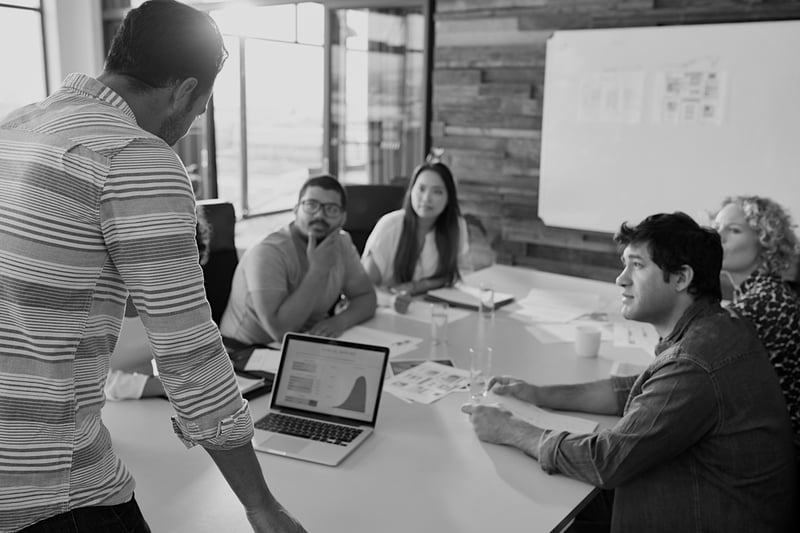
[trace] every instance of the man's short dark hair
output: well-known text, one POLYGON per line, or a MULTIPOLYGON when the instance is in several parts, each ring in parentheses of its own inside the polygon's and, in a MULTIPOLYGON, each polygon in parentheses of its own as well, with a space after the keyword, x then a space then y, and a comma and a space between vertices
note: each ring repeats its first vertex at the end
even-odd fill
POLYGON ((310 187, 319 187, 323 189, 335 191, 339 193, 341 202, 341 207, 346 210, 347 204, 347 198, 345 190, 341 183, 333 176, 329 174, 322 174, 309 177, 301 188, 298 197, 298 201, 302 199, 304 192, 310 187))
POLYGON ((197 95, 207 92, 212 86, 227 56, 222 37, 216 24, 208 14, 174 0, 149 0, 139 7, 128 12, 113 40, 105 64, 106 71, 131 77, 138 81, 143 88, 163 88, 190 77, 198 79, 197 95))
POLYGON ((630 226, 626 223, 622 224, 619 230, 614 236, 614 240, 622 246, 633 245, 646 245, 653 262, 663 271, 664 280, 668 281, 669 275, 678 273, 683 265, 691 266, 695 274, 687 291, 695 297, 707 297, 717 301, 721 299, 720 274, 722 263, 723 251, 719 234, 711 228, 702 227, 686 214, 680 211, 670 214, 656 214, 648 217, 637 226, 630 226))

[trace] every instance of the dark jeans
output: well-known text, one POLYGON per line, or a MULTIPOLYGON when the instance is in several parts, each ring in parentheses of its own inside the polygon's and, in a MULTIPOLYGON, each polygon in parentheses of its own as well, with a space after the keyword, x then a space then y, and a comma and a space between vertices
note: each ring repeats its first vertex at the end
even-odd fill
POLYGON ((49 518, 36 523, 20 531, 20 533, 150 533, 150 529, 143 516, 133 496, 129 502, 112 506, 94 506, 78 508, 49 518))

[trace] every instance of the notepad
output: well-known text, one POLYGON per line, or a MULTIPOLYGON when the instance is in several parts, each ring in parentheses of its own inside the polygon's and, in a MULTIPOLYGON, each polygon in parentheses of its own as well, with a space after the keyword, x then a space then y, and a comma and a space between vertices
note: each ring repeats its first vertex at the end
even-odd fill
MULTIPOLYGON (((462 307, 475 310, 479 309, 481 288, 464 285, 460 285, 456 287, 447 287, 428 291, 425 296, 425 300, 436 301, 441 301, 457 307, 462 307)), ((514 299, 513 295, 494 291, 494 309, 497 309, 513 301, 514 299)))
POLYGON ((276 373, 279 366, 281 356, 281 352, 276 350, 261 348, 263 349, 254 349, 249 358, 244 368, 245 371, 250 372, 259 372, 276 373))
POLYGON ((239 390, 241 394, 245 394, 258 388, 264 386, 266 382, 264 378, 255 378, 247 377, 237 374, 236 373, 236 378, 239 390))

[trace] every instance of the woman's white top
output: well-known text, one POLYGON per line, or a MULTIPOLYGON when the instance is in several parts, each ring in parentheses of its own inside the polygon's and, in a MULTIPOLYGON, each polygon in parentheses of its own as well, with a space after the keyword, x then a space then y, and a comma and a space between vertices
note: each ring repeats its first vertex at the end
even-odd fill
MULTIPOLYGON (((394 278, 394 260, 402 229, 404 210, 400 209, 384 215, 376 224, 368 238, 362 256, 362 264, 366 267, 369 256, 379 270, 381 278, 381 286, 390 286, 398 283, 394 278)), ((425 236, 425 241, 414 271, 412 282, 431 277, 436 272, 439 261, 439 254, 435 239, 435 231, 431 230, 425 236)), ((460 240, 459 251, 459 259, 467 255, 469 250, 469 241, 466 220, 460 216, 459 221, 460 240)))

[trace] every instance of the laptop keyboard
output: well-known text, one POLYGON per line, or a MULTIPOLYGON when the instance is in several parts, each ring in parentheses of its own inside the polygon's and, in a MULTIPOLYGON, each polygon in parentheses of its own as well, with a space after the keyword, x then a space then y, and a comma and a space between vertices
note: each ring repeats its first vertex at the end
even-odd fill
POLYGON ((269 413, 254 424, 257 429, 269 431, 344 446, 356 438, 364 430, 356 428, 323 422, 310 419, 284 415, 276 413, 269 413))

